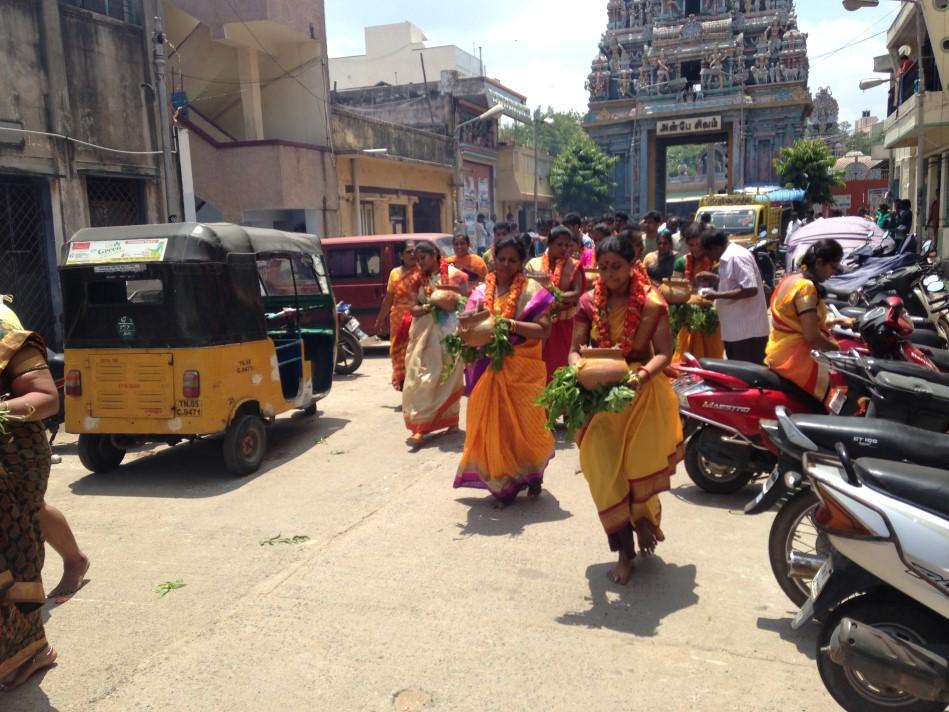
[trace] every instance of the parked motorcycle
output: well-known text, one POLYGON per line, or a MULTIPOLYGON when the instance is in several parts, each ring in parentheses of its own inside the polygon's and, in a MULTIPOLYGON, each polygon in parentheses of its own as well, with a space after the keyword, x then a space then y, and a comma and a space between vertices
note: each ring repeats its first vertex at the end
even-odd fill
MULTIPOLYGON (((776 421, 762 424, 766 437, 780 449, 779 462, 755 499, 746 505, 745 514, 758 514, 780 502, 779 510, 770 528, 768 548, 770 564, 777 583, 796 605, 802 605, 808 594, 808 586, 829 553, 828 542, 815 530, 812 518, 818 500, 803 475, 803 455, 819 453, 834 455, 836 443, 844 443, 854 457, 884 457, 892 460, 937 467, 949 462, 949 435, 878 418, 846 417, 819 415, 791 415, 779 407, 776 421)), ((949 414, 949 387, 929 383, 928 388, 936 392, 937 398, 923 408, 934 407, 949 414)), ((888 387, 878 398, 881 403, 888 404, 891 396, 900 397, 900 393, 888 387)))
MULTIPOLYGON (((673 368, 683 373, 673 384, 678 397, 687 440, 685 459, 687 472, 695 484, 708 492, 724 494, 738 491, 754 478, 771 472, 777 462, 777 449, 764 436, 761 429, 761 420, 774 418, 775 408, 782 406, 792 413, 810 413, 859 414, 863 407, 856 391, 850 392, 846 376, 831 370, 831 386, 823 403, 765 366, 746 362, 715 359, 697 359, 686 353, 683 363, 673 368)), ((859 326, 859 335, 850 331, 836 332, 842 352, 869 353, 879 357, 898 359, 938 370, 931 360, 908 340, 913 328, 903 316, 899 300, 893 297, 886 308, 881 307, 866 313, 859 326)))
POLYGON ((369 336, 362 330, 358 321, 351 313, 351 305, 341 301, 336 306, 339 328, 339 335, 335 373, 339 375, 346 375, 354 373, 362 363, 364 356, 362 341, 369 336))
POLYGON ((812 583, 810 595, 791 624, 796 629, 813 619, 821 624, 817 647, 817 667, 827 690, 842 707, 851 712, 878 712, 897 710, 920 712, 943 712, 949 699, 949 471, 869 458, 852 460, 848 448, 838 443, 835 457, 807 454, 804 468, 820 500, 813 519, 834 549, 812 583))

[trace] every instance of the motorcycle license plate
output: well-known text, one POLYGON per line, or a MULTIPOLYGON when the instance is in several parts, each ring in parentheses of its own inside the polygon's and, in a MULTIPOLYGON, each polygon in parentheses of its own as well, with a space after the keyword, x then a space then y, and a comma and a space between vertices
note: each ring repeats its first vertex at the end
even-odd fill
POLYGON ((826 397, 825 404, 829 412, 836 415, 840 413, 847 399, 847 388, 832 388, 826 397))
POLYGON ((778 481, 781 475, 780 469, 776 466, 756 497, 753 502, 748 508, 752 508, 758 505, 775 485, 778 481))
POLYGON ((794 618, 792 622, 792 629, 796 630, 812 619, 814 614, 815 602, 831 577, 833 570, 832 560, 829 557, 824 563, 810 584, 810 596, 794 618))
POLYGON ((693 374, 684 374, 677 377, 673 382, 673 387, 676 392, 679 392, 685 390, 694 385, 701 383, 702 381, 701 377, 693 374))

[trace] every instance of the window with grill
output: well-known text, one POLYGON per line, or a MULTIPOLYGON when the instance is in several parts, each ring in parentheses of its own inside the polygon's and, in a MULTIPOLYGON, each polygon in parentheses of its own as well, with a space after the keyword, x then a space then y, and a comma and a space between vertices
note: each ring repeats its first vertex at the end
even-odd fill
POLYGON ((61 0, 62 4, 74 6, 111 17, 137 26, 142 25, 142 13, 141 0, 61 0))
POLYGON ((140 180, 107 178, 88 176, 86 182, 91 227, 100 227, 145 224, 144 215, 143 187, 140 180))

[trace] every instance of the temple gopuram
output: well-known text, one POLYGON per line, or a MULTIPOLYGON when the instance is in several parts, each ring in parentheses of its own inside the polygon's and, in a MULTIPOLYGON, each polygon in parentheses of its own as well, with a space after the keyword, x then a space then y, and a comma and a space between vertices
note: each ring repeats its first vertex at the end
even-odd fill
MULTIPOLYGON (((776 183, 772 159, 784 148, 803 136, 812 104, 807 87, 808 71, 806 36, 798 30, 793 0, 608 0, 608 24, 588 78, 589 110, 583 122, 588 133, 608 154, 617 157, 615 208, 628 207, 635 216, 652 208, 666 208, 668 178, 666 150, 673 145, 704 144, 700 169, 708 172, 708 181, 699 179, 701 186, 715 190, 776 183)), ((689 167, 679 165, 684 175, 672 177, 686 180, 689 167)))

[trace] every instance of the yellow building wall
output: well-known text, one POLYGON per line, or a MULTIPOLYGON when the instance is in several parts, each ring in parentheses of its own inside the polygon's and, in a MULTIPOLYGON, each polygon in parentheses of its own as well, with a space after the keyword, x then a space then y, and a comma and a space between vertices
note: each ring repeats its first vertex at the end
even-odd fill
POLYGON ((373 223, 371 233, 364 224, 364 234, 388 234, 393 231, 389 221, 389 205, 402 205, 406 207, 406 233, 416 232, 413 219, 413 207, 419 200, 418 196, 404 192, 428 193, 441 199, 440 219, 442 232, 450 233, 452 229, 454 170, 449 167, 428 166, 392 159, 362 156, 358 157, 340 156, 337 162, 340 197, 340 216, 341 236, 352 236, 358 234, 355 213, 353 183, 353 162, 357 160, 361 203, 372 203, 373 223))

